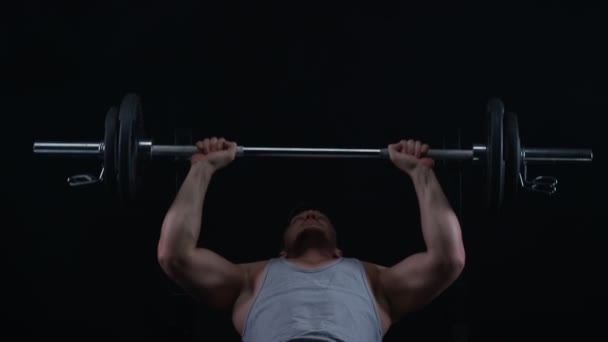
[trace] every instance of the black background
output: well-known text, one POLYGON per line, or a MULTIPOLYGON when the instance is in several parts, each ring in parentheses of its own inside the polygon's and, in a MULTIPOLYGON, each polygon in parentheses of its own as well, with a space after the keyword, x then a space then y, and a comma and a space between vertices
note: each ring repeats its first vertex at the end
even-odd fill
MULTIPOLYGON (((548 175, 559 177, 558 192, 551 197, 526 191, 497 214, 483 210, 481 168, 465 165, 461 220, 468 262, 461 278, 430 306, 403 319, 388 332, 385 341, 506 341, 605 336, 605 234, 602 160, 606 89, 606 6, 599 2, 503 1, 475 5, 448 1, 386 3, 358 2, 269 2, 27 1, 3 6, 1 58, 4 170, 2 304, 4 332, 18 334, 18 340, 141 341, 239 341, 228 316, 196 304, 162 274, 155 255, 162 219, 175 194, 175 165, 159 162, 143 166, 144 184, 139 201, 127 209, 117 207, 100 186, 69 188, 64 179, 72 174, 100 172, 98 160, 49 158, 31 154, 34 140, 101 141, 105 112, 129 91, 142 95, 147 136, 159 143, 172 143, 174 127, 192 127, 194 137, 223 136, 245 146, 275 146, 381 148, 400 139, 420 139, 435 148, 461 128, 464 146, 485 142, 485 103, 496 95, 519 117, 521 139, 524 146, 594 148, 594 165, 540 166, 529 170, 531 176, 548 175)), ((275 257, 288 210, 301 198, 315 198, 331 204, 344 254, 388 266, 423 248, 416 198, 408 178, 385 160, 242 160, 236 161, 214 177, 207 195, 200 243, 239 263, 275 257)), ((438 169, 444 183, 450 176, 438 169)))

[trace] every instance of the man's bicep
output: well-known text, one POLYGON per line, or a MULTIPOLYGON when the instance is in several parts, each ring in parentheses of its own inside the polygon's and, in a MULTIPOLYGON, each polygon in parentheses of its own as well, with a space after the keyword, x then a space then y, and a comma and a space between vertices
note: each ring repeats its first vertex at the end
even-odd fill
POLYGON ((441 261, 425 252, 412 255, 391 267, 383 268, 380 274, 380 284, 382 293, 389 304, 391 317, 395 320, 400 319, 403 315, 420 309, 431 302, 453 283, 458 276, 461 270, 458 265, 454 265, 446 262, 441 261))
POLYGON ((230 310, 241 292, 245 283, 246 273, 245 269, 233 263, 216 253, 206 248, 197 248, 191 253, 175 267, 173 267, 170 273, 171 278, 188 293, 214 308, 222 310, 230 310))

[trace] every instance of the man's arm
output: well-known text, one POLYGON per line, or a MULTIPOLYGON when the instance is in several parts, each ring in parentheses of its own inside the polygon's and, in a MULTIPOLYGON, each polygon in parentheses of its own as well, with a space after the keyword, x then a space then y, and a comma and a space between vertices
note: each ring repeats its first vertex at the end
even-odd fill
POLYGON ((158 260, 164 272, 187 292, 215 308, 226 310, 231 309, 243 286, 245 277, 245 273, 243 269, 210 250, 196 247, 198 241, 202 219, 202 210, 207 189, 216 168, 204 160, 193 164, 163 221, 157 252, 158 260))
POLYGON ((465 253, 462 240, 460 225, 457 217, 443 192, 432 168, 420 165, 407 172, 411 178, 419 201, 422 231, 427 251, 412 255, 392 267, 381 269, 380 276, 381 290, 388 302, 391 317, 393 321, 397 320, 407 313, 418 309, 429 303, 452 284, 460 274, 465 264, 465 253))

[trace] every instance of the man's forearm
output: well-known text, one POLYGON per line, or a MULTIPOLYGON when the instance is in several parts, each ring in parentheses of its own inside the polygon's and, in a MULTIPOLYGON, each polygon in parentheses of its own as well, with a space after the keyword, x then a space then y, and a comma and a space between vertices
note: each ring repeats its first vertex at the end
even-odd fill
POLYGON ((195 249, 199 237, 202 219, 202 212, 206 193, 213 174, 213 169, 208 163, 201 162, 193 165, 190 169, 163 221, 161 230, 161 234, 158 246, 158 253, 160 257, 178 257, 195 249))
POLYGON ((410 174, 418 198, 420 209, 421 224, 424 238, 428 253, 451 260, 464 260, 464 250, 460 225, 459 221, 440 185, 433 170, 426 167, 419 167, 410 174))

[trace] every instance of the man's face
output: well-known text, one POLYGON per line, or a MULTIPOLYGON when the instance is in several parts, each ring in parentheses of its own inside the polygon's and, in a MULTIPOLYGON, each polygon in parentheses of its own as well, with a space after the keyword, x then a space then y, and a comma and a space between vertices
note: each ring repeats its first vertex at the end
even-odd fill
POLYGON ((324 239, 330 245, 336 246, 336 232, 329 218, 324 214, 317 210, 306 210, 299 213, 292 218, 284 234, 284 247, 288 250, 293 246, 295 242, 308 237, 323 242, 324 239))

